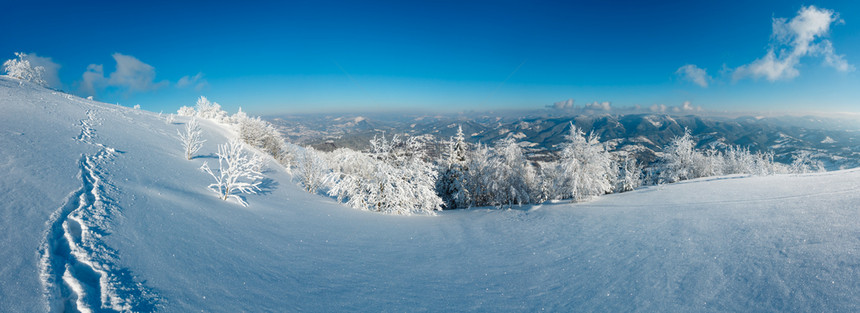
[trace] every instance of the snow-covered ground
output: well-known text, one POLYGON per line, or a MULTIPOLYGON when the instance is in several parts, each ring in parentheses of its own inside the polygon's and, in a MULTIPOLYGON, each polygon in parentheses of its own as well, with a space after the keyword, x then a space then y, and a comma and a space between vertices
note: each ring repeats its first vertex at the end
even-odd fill
POLYGON ((213 162, 217 144, 225 143, 233 132, 211 121, 202 121, 206 143, 198 158, 185 161, 177 134, 186 118, 169 125, 152 113, 90 101, 0 77, 0 235, 0 312, 76 311, 257 312, 324 311, 565 311, 730 312, 808 311, 847 312, 860 310, 860 170, 850 170, 817 174, 710 178, 611 195, 583 204, 561 203, 508 210, 478 209, 444 212, 436 216, 391 216, 350 209, 327 198, 303 192, 284 169, 269 161, 263 194, 248 196, 249 208, 221 200, 206 188, 212 178, 198 169, 204 161, 213 162))

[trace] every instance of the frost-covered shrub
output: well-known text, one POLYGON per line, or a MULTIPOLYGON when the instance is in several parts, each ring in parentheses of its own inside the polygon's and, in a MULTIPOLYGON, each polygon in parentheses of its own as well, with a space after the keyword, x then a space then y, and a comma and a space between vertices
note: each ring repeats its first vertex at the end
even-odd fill
POLYGON ((239 107, 238 112, 233 115, 228 119, 229 123, 235 124, 239 124, 240 123, 246 119, 251 118, 244 112, 243 112, 241 107, 239 107))
POLYGON ((723 174, 740 174, 763 175, 768 175, 783 172, 785 172, 784 167, 774 162, 774 156, 773 152, 761 152, 751 153, 748 148, 730 146, 726 148, 723 157, 723 174))
POLYGON ((281 138, 280 134, 274 126, 258 117, 254 118, 249 118, 245 117, 238 120, 238 130, 240 139, 248 145, 259 148, 267 153, 277 159, 281 159, 286 152, 283 139, 281 138))
POLYGON ((326 175, 330 172, 326 161, 324 155, 311 147, 307 147, 296 152, 296 169, 295 173, 297 177, 302 184, 305 190, 312 193, 318 192, 324 184, 326 175))
POLYGON ((27 58, 27 54, 19 52, 16 52, 17 59, 12 59, 8 60, 3 63, 3 68, 7 75, 11 77, 45 86, 47 83, 43 78, 47 69, 41 66, 32 66, 27 58))
POLYGON ((181 141, 184 150, 185 156, 187 160, 191 160, 196 152, 198 152, 205 140, 202 139, 202 130, 199 125, 199 123, 195 117, 193 117, 185 124, 185 134, 177 131, 181 141))
POLYGON ((674 138, 664 150, 663 155, 659 161, 661 165, 660 170, 660 181, 664 183, 672 183, 685 180, 722 174, 721 156, 713 150, 708 151, 707 154, 696 150, 692 137, 689 130, 685 129, 684 135, 674 138))
POLYGON ((642 176, 642 168, 635 158, 629 157, 624 157, 619 163, 618 174, 614 190, 616 192, 622 192, 631 191, 641 186, 643 181, 642 176))
POLYGON ((337 150, 330 160, 333 171, 326 178, 329 188, 329 194, 355 208, 391 214, 405 215, 416 214, 434 214, 434 211, 441 209, 442 201, 434 190, 436 174, 431 165, 424 160, 424 149, 414 137, 404 141, 395 136, 390 141, 381 136, 371 140, 371 152, 367 154, 356 153, 345 149, 337 150))
POLYGON ((225 121, 228 115, 227 112, 222 110, 220 105, 215 102, 210 102, 206 97, 202 96, 198 98, 196 105, 196 112, 198 117, 212 120, 216 121, 221 122, 225 121))
POLYGON ((176 115, 172 113, 171 113, 164 116, 164 122, 169 125, 174 123, 175 121, 176 115))
POLYGON ((773 152, 759 152, 753 153, 747 148, 735 146, 727 146, 723 152, 712 148, 701 151, 696 150, 689 131, 685 129, 685 134, 680 137, 676 137, 665 149, 658 168, 659 176, 659 182, 670 183, 688 179, 711 176, 735 174, 766 175, 778 173, 816 171, 823 170, 823 164, 810 159, 808 153, 801 153, 795 156, 795 162, 791 167, 775 162, 773 152))
POLYGON ((813 159, 810 151, 802 150, 804 151, 800 151, 793 156, 793 161, 789 168, 792 173, 807 173, 822 172, 826 171, 822 161, 813 159))
POLYGON ((225 144, 219 145, 217 154, 219 161, 219 165, 218 169, 213 171, 206 162, 201 166, 201 170, 209 174, 215 179, 215 183, 209 185, 208 188, 217 194, 223 200, 234 199, 243 206, 247 206, 247 202, 239 195, 244 194, 255 194, 261 190, 259 186, 263 177, 261 173, 263 162, 263 158, 258 155, 253 155, 245 151, 242 143, 235 139, 229 141, 225 144))
POLYGON ((197 115, 196 114, 196 112, 194 108, 192 107, 186 106, 182 106, 177 112, 178 115, 181 116, 188 117, 197 115))

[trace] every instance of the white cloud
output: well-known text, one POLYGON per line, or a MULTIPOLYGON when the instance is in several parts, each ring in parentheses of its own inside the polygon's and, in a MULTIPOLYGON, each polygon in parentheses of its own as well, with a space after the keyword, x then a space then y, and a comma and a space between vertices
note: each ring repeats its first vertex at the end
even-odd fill
POLYGON ((131 91, 149 91, 161 88, 169 83, 166 81, 155 83, 155 70, 152 66, 142 62, 135 57, 114 52, 113 57, 117 64, 116 71, 110 74, 108 84, 112 86, 126 87, 131 91))
POLYGON ((155 82, 156 73, 154 67, 148 64, 142 62, 135 57, 118 53, 114 53, 112 56, 116 62, 116 70, 106 77, 105 76, 102 65, 90 64, 82 77, 82 81, 80 87, 81 91, 90 95, 95 95, 98 91, 107 87, 117 87, 123 89, 127 92, 142 92, 155 90, 168 85, 170 83, 166 81, 155 82))
POLYGON ((588 103, 584 107, 588 110, 598 110, 609 111, 611 110, 611 106, 610 102, 600 102, 594 101, 596 102, 588 103))
POLYGON ((41 78, 44 79, 49 87, 58 88, 62 87, 58 74, 58 72, 61 66, 53 61, 51 57, 40 57, 34 53, 30 53, 25 55, 24 60, 26 60, 34 67, 38 66, 42 66, 45 70, 41 78))
POLYGON ((104 76, 103 66, 101 65, 91 64, 87 67, 87 71, 82 75, 82 81, 80 85, 81 91, 85 94, 91 96, 95 95, 97 89, 105 88, 104 87, 106 83, 106 79, 104 76))
POLYGON ((676 74, 687 80, 692 82, 702 87, 708 87, 709 82, 713 79, 708 75, 706 70, 698 67, 692 64, 688 64, 683 66, 676 70, 676 74))
POLYGON ((802 57, 809 56, 822 56, 825 64, 841 71, 853 71, 855 67, 846 62, 843 55, 836 54, 831 41, 823 38, 829 34, 830 26, 841 21, 837 12, 825 9, 819 9, 814 6, 801 7, 797 15, 790 20, 783 18, 773 18, 773 32, 771 40, 771 46, 765 56, 749 64, 738 67, 733 74, 733 78, 736 80, 748 77, 759 78, 763 77, 769 81, 786 80, 799 76, 800 72, 797 68, 802 57))
POLYGON ((208 86, 208 82, 203 78, 203 74, 200 72, 193 76, 182 76, 176 84, 176 88, 184 88, 188 87, 193 86, 195 90, 199 91, 208 86))
POLYGON ((677 107, 678 111, 683 112, 698 112, 702 111, 702 107, 698 106, 694 107, 692 103, 689 101, 684 101, 684 103, 682 103, 680 107, 677 107))
POLYGON ((568 100, 556 102, 552 105, 546 107, 549 107, 561 110, 568 110, 573 108, 574 103, 574 99, 568 99, 568 100))
POLYGON ((655 104, 649 107, 650 111, 655 112, 664 112, 667 110, 667 106, 664 104, 655 104))
POLYGON ((831 41, 826 41, 819 45, 820 53, 824 55, 824 64, 833 67, 839 71, 846 72, 854 71, 855 67, 844 60, 844 55, 839 55, 835 54, 831 41))

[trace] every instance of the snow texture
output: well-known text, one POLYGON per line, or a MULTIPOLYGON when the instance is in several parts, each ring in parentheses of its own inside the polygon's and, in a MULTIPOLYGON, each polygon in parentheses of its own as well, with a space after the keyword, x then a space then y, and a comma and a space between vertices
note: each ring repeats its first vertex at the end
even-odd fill
MULTIPOLYGON (((765 176, 726 176, 697 179, 603 196, 591 202, 536 205, 504 210, 480 208, 439 212, 436 216, 393 216, 351 209, 328 198, 306 193, 276 161, 267 157, 266 178, 258 195, 247 195, 248 208, 222 201, 205 188, 212 178, 198 170, 203 161, 215 161, 215 145, 203 146, 198 157, 188 162, 173 140, 189 117, 178 117, 175 124, 166 124, 155 114, 78 98, 8 78, 0 78, 0 164, 2 197, 0 213, 0 312, 78 311, 251 312, 433 311, 770 312, 797 311, 851 312, 860 310, 860 218, 860 170, 765 176)), ((200 120, 207 142, 225 142, 238 133, 213 121, 200 120)))

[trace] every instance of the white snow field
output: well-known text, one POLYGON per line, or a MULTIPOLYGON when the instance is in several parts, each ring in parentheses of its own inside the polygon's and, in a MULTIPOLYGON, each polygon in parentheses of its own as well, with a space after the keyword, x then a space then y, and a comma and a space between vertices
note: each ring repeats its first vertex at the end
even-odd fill
POLYGON ((212 177, 198 169, 205 160, 212 163, 216 145, 226 142, 233 132, 211 121, 201 120, 206 142, 198 158, 186 161, 177 134, 187 117, 169 126, 152 113, 78 98, 7 78, 0 81, 0 312, 111 312, 115 311, 212 312, 474 311, 727 312, 857 312, 860 305, 860 170, 850 170, 817 174, 711 178, 611 195, 583 204, 564 203, 511 209, 477 209, 443 212, 436 216, 393 216, 355 210, 327 198, 302 192, 286 171, 270 160, 263 194, 247 196, 248 207, 217 198, 207 187, 212 177))

